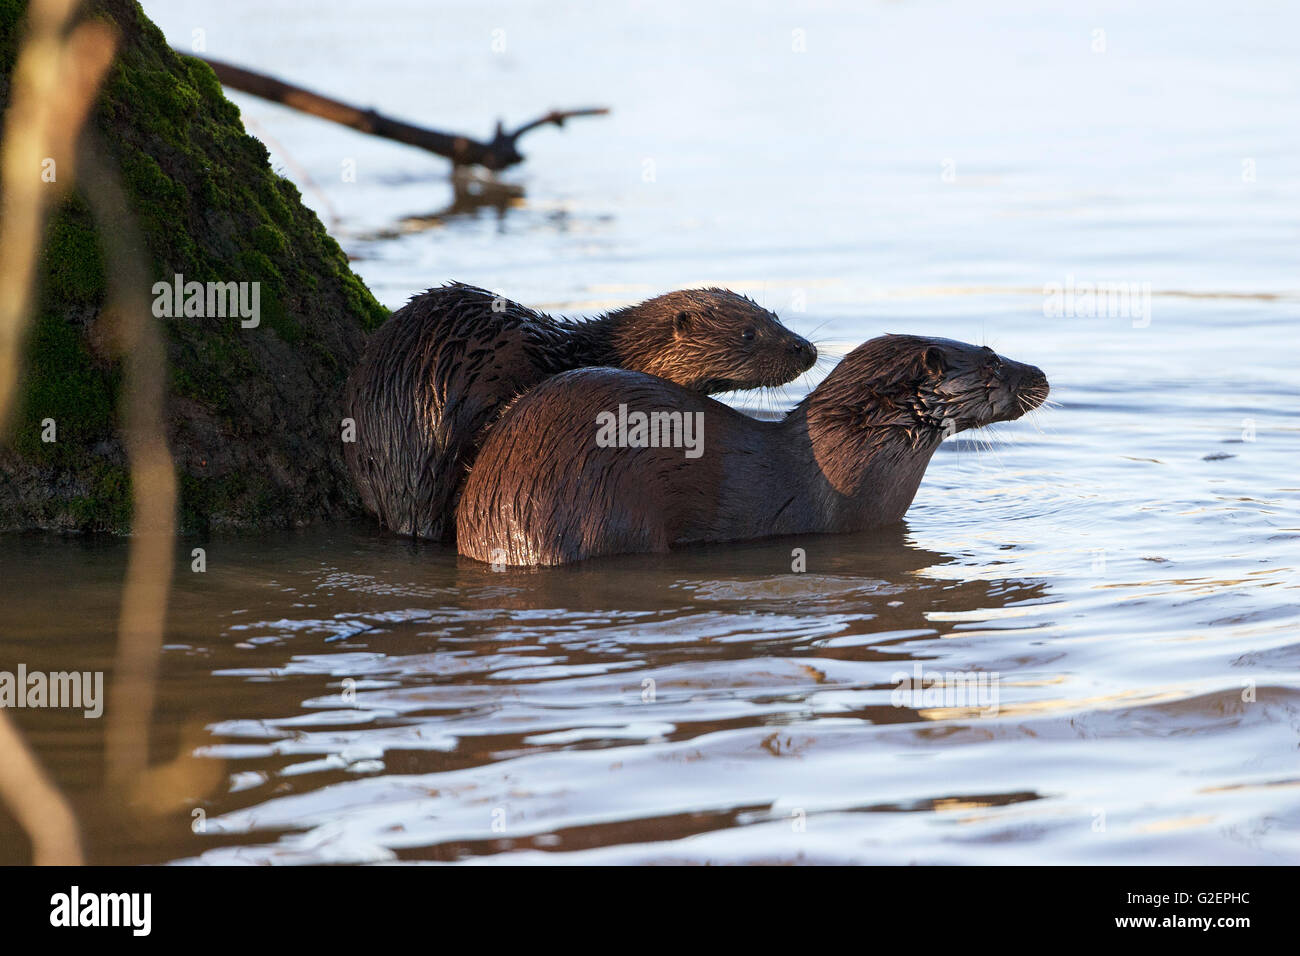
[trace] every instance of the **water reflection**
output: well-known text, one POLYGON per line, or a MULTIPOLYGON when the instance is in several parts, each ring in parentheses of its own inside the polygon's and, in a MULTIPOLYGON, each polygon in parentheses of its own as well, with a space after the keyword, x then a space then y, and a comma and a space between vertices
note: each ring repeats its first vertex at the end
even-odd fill
MULTIPOLYGON (((909 544, 904 533, 769 541, 546 570, 497 572, 436 546, 417 545, 357 528, 340 532, 308 532, 255 546, 230 540, 211 550, 210 571, 179 581, 154 746, 157 753, 181 745, 181 725, 206 727, 197 754, 223 763, 226 773, 220 792, 194 795, 204 832, 192 833, 193 816, 176 816, 115 836, 109 819, 89 818, 106 858, 151 859, 207 854, 214 859, 388 858, 443 859, 499 847, 490 813, 480 814, 479 783, 456 783, 456 776, 499 773, 517 761, 612 749, 622 766, 693 760, 682 748, 739 734, 765 754, 791 758, 807 748, 779 728, 830 720, 841 726, 916 722, 917 711, 890 705, 891 675, 904 661, 935 659, 933 649, 913 654, 910 645, 939 635, 928 615, 936 609, 1001 607, 1044 599, 1041 582, 938 581, 920 572, 946 557, 909 544), (450 811, 467 831, 477 813, 479 837, 459 837, 440 822, 450 811), (328 816, 328 851, 303 802, 328 816), (390 823, 375 832, 351 814, 382 815, 390 823), (795 547, 806 549, 807 572, 790 572, 795 547), (409 799, 416 819, 405 823, 392 803, 409 799), (233 591, 244 595, 243 607, 227 603, 233 591)), ((654 799, 618 825, 588 821, 582 807, 553 794, 544 811, 522 792, 511 791, 515 813, 565 816, 569 823, 526 837, 518 846, 557 849, 601 844, 614 832, 694 834, 753 819, 762 807, 722 805, 688 814, 656 812, 654 799)), ((92 806, 99 783, 98 734, 76 721, 62 721, 37 741, 58 750, 80 806, 92 806)), ((107 597, 121 548, 67 541, 41 547, 26 573, 42 579, 46 567, 82 566, 107 597)), ((49 668, 107 647, 113 617, 107 600, 79 637, 43 648, 49 668)), ((643 799, 633 784, 624 798, 631 808, 643 799)))
POLYGON ((361 242, 387 240, 443 227, 459 218, 475 218, 485 211, 493 211, 500 231, 504 232, 505 217, 510 210, 523 205, 525 192, 521 184, 504 180, 492 174, 465 167, 455 167, 448 179, 452 189, 452 198, 448 205, 435 212, 402 216, 395 225, 357 234, 352 238, 361 242))

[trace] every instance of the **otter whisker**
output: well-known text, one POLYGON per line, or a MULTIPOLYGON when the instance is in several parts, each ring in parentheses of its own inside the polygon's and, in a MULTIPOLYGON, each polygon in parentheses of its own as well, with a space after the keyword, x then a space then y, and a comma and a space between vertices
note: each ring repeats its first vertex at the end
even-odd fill
MULTIPOLYGON (((977 435, 983 443, 985 449, 992 457, 1000 470, 1005 470, 1005 463, 989 434, 977 435)), ((984 462, 980 461, 981 467, 984 467, 984 462)), ((989 431, 993 432, 990 426, 989 431)))
POLYGON ((828 319, 820 323, 806 335, 804 337, 815 344, 819 344, 813 337, 832 320, 828 319))
POLYGON ((1039 435, 1043 435, 1043 431, 1038 421, 1036 413, 1036 408, 1032 401, 1032 399, 1026 396, 1020 396, 1019 403, 1021 417, 1029 423, 1039 435))
POLYGON ((809 372, 805 372, 801 377, 804 387, 804 392, 805 396, 811 393, 815 387, 815 385, 812 380, 811 369, 809 372))

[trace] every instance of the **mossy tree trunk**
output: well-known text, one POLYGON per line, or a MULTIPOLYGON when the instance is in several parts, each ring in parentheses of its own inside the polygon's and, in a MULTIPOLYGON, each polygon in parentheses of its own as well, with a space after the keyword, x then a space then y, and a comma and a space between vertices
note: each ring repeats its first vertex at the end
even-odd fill
MULTIPOLYGON (((271 171, 264 146, 248 134, 209 66, 175 53, 133 0, 91 0, 90 14, 111 21, 120 33, 120 50, 90 123, 117 168, 150 252, 149 272, 159 282, 259 283, 260 322, 254 327, 236 315, 195 314, 163 317, 170 366, 169 441, 179 473, 182 531, 285 527, 354 513, 358 504, 343 462, 340 429, 344 380, 360 354, 366 333, 387 317, 291 183, 271 171)), ((88 205, 75 195, 53 214, 41 260, 39 299, 27 345, 19 403, 0 450, 0 530, 128 530, 130 514, 129 477, 118 424, 120 364, 102 314, 106 275, 88 205)), ((0 105, 6 105, 25 1, 0 0, 0 105)))

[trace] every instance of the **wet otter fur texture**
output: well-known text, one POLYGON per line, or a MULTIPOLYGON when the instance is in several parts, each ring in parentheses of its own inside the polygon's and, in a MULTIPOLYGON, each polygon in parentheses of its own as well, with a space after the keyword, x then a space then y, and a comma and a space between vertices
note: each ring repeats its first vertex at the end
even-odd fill
POLYGON ((1020 417, 1046 400, 1049 386, 1043 371, 999 356, 990 349, 944 339, 889 334, 872 340, 851 351, 820 385, 779 422, 757 421, 727 406, 657 378, 615 369, 584 369, 557 376, 517 401, 493 428, 466 483, 458 514, 457 544, 461 554, 492 563, 523 566, 552 565, 619 553, 664 552, 675 546, 792 534, 859 531, 898 523, 910 505, 932 455, 946 435, 1020 417), (632 411, 701 413, 703 453, 694 459, 671 447, 604 447, 598 440, 597 418, 622 404, 632 411))
POLYGON ((784 384, 810 368, 817 357, 814 346, 782 325, 776 316, 745 297, 723 289, 679 290, 588 320, 557 319, 473 286, 454 283, 415 296, 375 333, 347 385, 347 410, 355 425, 355 442, 345 442, 345 458, 366 509, 391 531, 423 538, 448 539, 454 534, 456 500, 484 430, 510 401, 557 373, 592 365, 639 370, 703 394, 784 384))

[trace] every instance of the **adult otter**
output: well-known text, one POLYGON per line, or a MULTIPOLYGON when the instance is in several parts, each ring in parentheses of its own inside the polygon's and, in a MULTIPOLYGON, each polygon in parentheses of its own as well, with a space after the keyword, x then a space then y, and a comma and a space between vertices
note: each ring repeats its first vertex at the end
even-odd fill
POLYGON ((945 434, 1017 418, 1044 402, 1050 386, 1040 369, 1007 360, 988 349, 944 339, 887 334, 851 351, 821 384, 780 422, 758 421, 710 399, 645 375, 612 369, 583 369, 555 377, 515 403, 493 428, 466 483, 456 520, 460 552, 476 559, 514 565, 553 565, 602 555, 667 551, 671 546, 801 533, 858 531, 899 522, 910 505, 929 460, 945 434), (690 447, 609 447, 596 422, 622 422, 666 411, 694 415, 702 430, 702 454, 692 459, 690 447))
POLYGON ((355 424, 355 442, 345 443, 345 457, 366 509, 392 531, 427 538, 445 538, 453 534, 455 501, 485 427, 516 397, 556 373, 586 366, 612 366, 650 373, 704 393, 784 384, 813 366, 816 348, 781 325, 776 316, 745 297, 722 289, 676 291, 585 321, 551 317, 472 286, 454 283, 415 296, 377 331, 347 384, 346 407, 355 424))

